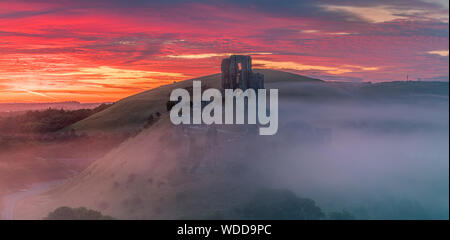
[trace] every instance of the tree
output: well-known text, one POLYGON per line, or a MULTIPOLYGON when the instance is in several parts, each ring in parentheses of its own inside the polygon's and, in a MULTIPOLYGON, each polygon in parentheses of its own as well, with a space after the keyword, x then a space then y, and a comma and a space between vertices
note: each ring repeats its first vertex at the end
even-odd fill
POLYGON ((297 197, 294 193, 288 190, 278 190, 271 189, 267 190, 263 190, 256 193, 250 200, 250 201, 241 208, 238 208, 238 212, 242 214, 246 218, 251 219, 274 220, 317 220, 322 218, 325 216, 321 209, 317 206, 316 206, 314 201, 310 199, 297 197))
POLYGON ((54 211, 49 213, 47 217, 44 218, 44 220, 113 220, 114 218, 102 214, 101 212, 93 210, 88 209, 84 207, 74 208, 72 208, 64 206, 65 207, 60 207, 55 210, 54 211))

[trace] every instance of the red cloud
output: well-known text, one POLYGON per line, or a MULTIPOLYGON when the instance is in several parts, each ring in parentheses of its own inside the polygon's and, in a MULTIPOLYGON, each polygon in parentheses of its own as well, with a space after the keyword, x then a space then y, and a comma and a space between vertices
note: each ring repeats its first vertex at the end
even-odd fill
POLYGON ((43 2, 29 3, 0 3, 0 8, 9 10, 0 12, 0 101, 15 101, 22 98, 28 101, 49 101, 38 94, 25 94, 29 91, 47 95, 59 100, 97 101, 103 99, 108 101, 115 100, 140 91, 177 80, 219 72, 219 62, 225 53, 264 53, 253 57, 261 67, 270 67, 303 73, 328 76, 335 75, 337 79, 362 79, 366 81, 380 81, 403 80, 407 72, 412 77, 430 78, 448 75, 448 57, 428 53, 432 51, 448 51, 448 23, 414 20, 395 21, 379 23, 339 20, 336 16, 330 17, 322 13, 318 16, 285 14, 272 14, 257 8, 244 8, 231 4, 217 6, 201 4, 182 4, 117 7, 86 7, 84 2, 67 1, 64 5, 43 2), (115 75, 104 74, 101 69, 114 69, 115 75), (92 71, 89 75, 82 71, 88 68, 92 71), (150 73, 162 73, 156 76, 150 73))

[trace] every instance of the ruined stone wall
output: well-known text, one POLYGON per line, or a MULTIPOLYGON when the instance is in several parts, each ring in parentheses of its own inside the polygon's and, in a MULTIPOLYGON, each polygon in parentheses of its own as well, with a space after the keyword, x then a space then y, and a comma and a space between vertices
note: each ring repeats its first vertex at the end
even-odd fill
POLYGON ((234 89, 239 88, 243 90, 250 88, 257 90, 257 89, 264 88, 264 75, 257 73, 253 73, 252 68, 251 56, 233 55, 229 58, 223 59, 221 67, 222 73, 222 89, 234 89))
POLYGON ((228 57, 227 59, 223 59, 222 62, 221 66, 222 78, 221 82, 222 84, 222 89, 230 88, 232 86, 231 84, 230 67, 230 60, 228 57))

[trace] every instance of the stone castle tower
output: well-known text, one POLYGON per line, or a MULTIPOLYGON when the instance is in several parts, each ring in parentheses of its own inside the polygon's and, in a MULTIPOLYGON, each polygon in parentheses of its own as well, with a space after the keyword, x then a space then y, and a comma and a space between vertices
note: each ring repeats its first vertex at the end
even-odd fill
POLYGON ((251 56, 237 55, 233 55, 229 58, 223 59, 221 64, 222 80, 222 91, 225 89, 236 89, 238 88, 244 91, 249 88, 255 89, 255 90, 264 88, 264 75, 259 73, 253 73, 252 68, 251 56))

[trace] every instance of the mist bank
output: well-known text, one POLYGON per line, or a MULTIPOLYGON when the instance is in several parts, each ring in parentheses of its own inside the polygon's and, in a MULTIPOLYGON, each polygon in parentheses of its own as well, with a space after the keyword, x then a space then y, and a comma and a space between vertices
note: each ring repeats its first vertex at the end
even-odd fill
POLYGON ((276 154, 272 149, 267 151, 272 153, 273 159, 264 159, 270 170, 264 173, 266 179, 270 175, 273 180, 268 180, 268 184, 295 190, 299 195, 314 198, 323 208, 331 210, 346 209, 360 219, 448 219, 449 135, 448 100, 441 100, 406 103, 402 100, 378 103, 327 102, 323 103, 307 103, 286 99, 280 102, 280 130, 276 143, 276 154))
MULTIPOLYGON (((400 89, 379 92, 371 95, 362 94, 365 84, 352 85, 323 83, 305 83, 281 82, 266 87, 280 88, 279 115, 279 132, 273 136, 260 136, 256 134, 254 126, 230 125, 217 126, 197 125, 175 126, 170 122, 167 112, 158 109, 159 116, 153 119, 150 124, 133 120, 143 118, 155 110, 150 108, 141 113, 136 110, 145 104, 134 104, 131 98, 87 119, 96 124, 111 123, 113 119, 125 119, 123 125, 127 125, 128 115, 121 116, 118 110, 131 105, 135 112, 131 123, 141 128, 138 133, 92 164, 73 179, 49 192, 23 201, 18 205, 17 214, 18 218, 41 218, 61 206, 77 208, 81 206, 96 210, 118 219, 200 219, 220 213, 222 219, 245 219, 236 209, 251 201, 260 189, 288 189, 303 199, 311 199, 326 213, 345 210, 358 219, 447 219, 449 198, 448 187, 449 130, 448 95, 443 92, 439 84, 430 90, 429 94, 414 89, 417 83, 395 83, 400 89)), ((159 96, 165 96, 158 101, 166 103, 168 94, 160 89, 159 96)), ((145 93, 139 96, 139 103, 143 101, 145 93)), ((85 125, 77 124, 78 129, 82 130, 85 125)))

